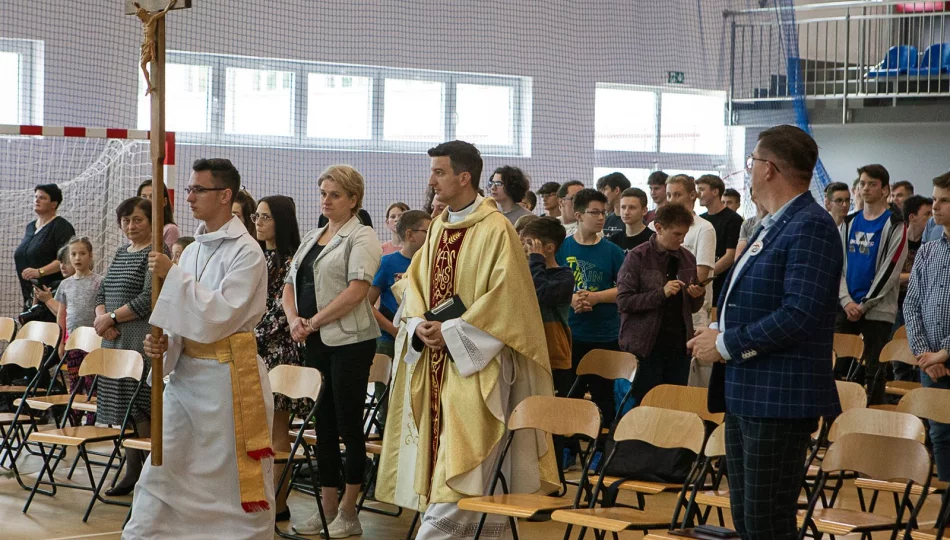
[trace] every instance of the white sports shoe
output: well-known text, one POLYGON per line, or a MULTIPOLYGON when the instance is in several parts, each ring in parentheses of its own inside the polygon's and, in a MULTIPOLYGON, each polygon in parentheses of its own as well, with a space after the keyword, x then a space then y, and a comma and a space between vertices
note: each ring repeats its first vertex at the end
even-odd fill
POLYGON ((347 516, 344 511, 339 510, 335 520, 330 523, 328 529, 331 539, 340 539, 352 536, 361 535, 363 531, 357 513, 352 516, 347 516))
MULTIPOLYGON (((304 535, 313 535, 322 534, 324 530, 319 511, 316 511, 311 517, 301 524, 293 525, 292 528, 296 533, 304 535)), ((335 520, 338 514, 331 515, 327 514, 326 517, 328 524, 332 524, 335 520)))

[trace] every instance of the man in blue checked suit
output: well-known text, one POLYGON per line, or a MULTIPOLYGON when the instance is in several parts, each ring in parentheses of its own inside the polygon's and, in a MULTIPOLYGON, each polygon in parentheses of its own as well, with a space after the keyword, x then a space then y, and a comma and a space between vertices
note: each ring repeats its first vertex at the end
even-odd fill
POLYGON ((811 197, 809 186, 818 157, 818 146, 808 134, 796 127, 785 125, 763 131, 747 164, 759 204, 770 211, 726 279, 720 300, 719 327, 699 330, 688 346, 699 360, 724 363, 727 463, 733 520, 737 531, 744 540, 780 540, 798 538, 796 522, 797 502, 803 479, 805 451, 819 418, 841 413, 832 370, 832 347, 843 254, 840 236, 831 217, 811 197))

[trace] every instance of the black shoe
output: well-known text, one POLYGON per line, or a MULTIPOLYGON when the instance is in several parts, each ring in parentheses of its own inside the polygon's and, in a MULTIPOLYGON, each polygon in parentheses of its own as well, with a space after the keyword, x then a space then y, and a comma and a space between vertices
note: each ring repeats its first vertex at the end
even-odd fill
POLYGON ((276 522, 282 522, 291 520, 291 515, 289 507, 283 511, 276 514, 276 522))
POLYGON ((117 486, 109 489, 105 492, 106 496, 113 497, 118 497, 127 495, 133 492, 134 488, 134 484, 130 486, 117 486))

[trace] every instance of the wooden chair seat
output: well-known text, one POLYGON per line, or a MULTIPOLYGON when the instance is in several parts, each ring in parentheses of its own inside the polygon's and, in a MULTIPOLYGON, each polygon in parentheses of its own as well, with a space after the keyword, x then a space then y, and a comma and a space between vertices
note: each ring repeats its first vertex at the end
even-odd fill
MULTIPOLYGON (((290 459, 290 452, 286 451, 276 451, 274 461, 275 464, 283 464, 287 463, 290 459)), ((295 454, 292 461, 295 463, 301 463, 306 461, 306 457, 303 453, 295 454)))
MULTIPOLYGON (((881 530, 891 528, 895 521, 895 517, 867 513, 855 510, 840 508, 816 509, 813 515, 814 521, 818 530, 823 533, 833 535, 845 535, 857 531, 866 531, 881 530)), ((802 510, 797 517, 797 523, 799 527, 803 527, 805 514, 802 510)))
MULTIPOLYGON (((0 385, 0 393, 7 393, 22 394, 27 391, 27 386, 13 385, 0 385)), ((44 388, 38 388, 33 391, 39 393, 48 391, 44 388)))
MULTIPOLYGON (((65 406, 69 401, 69 394, 61 394, 59 395, 32 397, 27 399, 26 402, 30 408, 39 411, 44 411, 56 406, 65 406)), ((96 412, 96 399, 94 396, 91 401, 87 402, 80 399, 75 401, 72 408, 76 410, 96 412)), ((14 401, 14 406, 19 406, 23 398, 19 398, 14 401)))
MULTIPOLYGON (((619 487, 620 490, 629 491, 646 494, 653 495, 671 491, 678 491, 682 488, 682 484, 664 483, 634 480, 626 480, 619 487)), ((618 477, 605 476, 603 482, 604 486, 609 486, 621 479, 618 477)))
POLYGON ((366 453, 376 455, 381 455, 382 450, 382 446, 380 443, 372 442, 366 442, 366 453))
POLYGON ((506 494, 500 495, 470 498, 466 498, 459 501, 458 505, 460 509, 474 512, 485 513, 528 519, 557 510, 570 507, 572 503, 569 499, 551 497, 528 494, 506 494))
POLYGON ((898 412, 898 406, 895 404, 877 404, 875 405, 869 405, 868 408, 871 409, 883 410, 887 411, 898 412))
POLYGON ((669 528, 670 524, 669 519, 659 518, 637 509, 622 507, 612 507, 608 508, 602 508, 567 510, 556 510, 551 517, 556 521, 582 527, 586 527, 613 532, 620 532, 632 527, 641 530, 659 529, 664 530, 669 528))
POLYGON ((885 393, 903 396, 907 394, 914 389, 921 388, 921 383, 909 381, 890 381, 886 383, 885 389, 885 393))
POLYGON ((932 529, 918 530, 914 530, 910 533, 913 540, 936 540, 937 534, 937 529, 933 528, 932 529))
POLYGON ((123 442, 123 447, 142 451, 151 452, 151 442, 150 438, 133 438, 129 439, 125 439, 123 442))
POLYGON ((695 502, 700 504, 717 508, 730 508, 729 489, 721 489, 719 490, 701 491, 696 494, 695 502))
MULTIPOLYGON (((31 442, 54 444, 68 446, 77 446, 83 443, 92 442, 99 440, 106 440, 118 437, 121 434, 119 429, 103 427, 89 426, 80 426, 78 427, 68 427, 55 430, 35 432, 31 433, 28 440, 31 442)), ((132 433, 132 431, 127 429, 127 433, 132 433)))
MULTIPOLYGON (((906 487, 906 483, 894 482, 864 478, 856 478, 854 482, 856 488, 893 493, 903 494, 906 487)), ((932 494, 946 489, 947 483, 934 480, 928 490, 928 494, 932 494)), ((919 497, 923 490, 923 486, 915 483, 911 485, 911 494, 919 497)))
POLYGON ((13 422, 16 416, 14 413, 0 413, 0 425, 11 425, 13 422))

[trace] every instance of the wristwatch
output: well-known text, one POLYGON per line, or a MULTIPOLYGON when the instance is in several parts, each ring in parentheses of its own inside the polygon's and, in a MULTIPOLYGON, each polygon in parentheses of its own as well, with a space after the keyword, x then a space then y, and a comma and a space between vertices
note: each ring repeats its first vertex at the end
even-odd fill
POLYGON ((109 315, 111 319, 114 323, 117 323, 117 317, 115 312, 110 312, 109 315))
POLYGON ((43 277, 45 273, 43 269, 41 267, 38 271, 40 277, 43 277))

